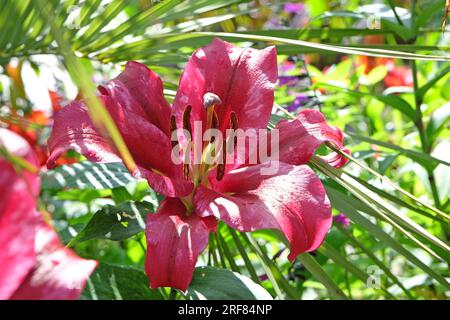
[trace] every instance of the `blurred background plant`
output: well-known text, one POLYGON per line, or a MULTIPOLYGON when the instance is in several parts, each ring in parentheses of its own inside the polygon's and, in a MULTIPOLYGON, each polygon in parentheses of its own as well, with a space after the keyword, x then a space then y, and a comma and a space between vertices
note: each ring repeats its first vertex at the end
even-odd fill
MULTIPOLYGON (((22 135, 35 148, 42 165, 47 159, 46 143, 54 114, 75 98, 93 96, 93 84, 101 84, 118 74, 126 61, 137 60, 146 64, 162 77, 168 101, 173 98, 183 66, 192 52, 217 37, 246 46, 260 47, 277 45, 279 68, 279 81, 276 89, 273 122, 281 118, 290 118, 304 108, 319 108, 331 123, 343 129, 346 134, 346 145, 352 152, 349 163, 341 172, 314 158, 310 164, 321 176, 333 206, 334 218, 333 226, 323 245, 315 252, 301 255, 293 265, 287 259, 286 240, 277 232, 266 230, 247 235, 238 233, 221 224, 201 259, 192 284, 187 294, 163 289, 150 290, 143 269, 145 254, 144 222, 146 214, 155 210, 160 200, 144 181, 134 181, 122 164, 99 165, 87 162, 74 152, 69 152, 52 172, 42 168, 41 210, 50 213, 62 239, 80 255, 100 261, 100 266, 90 279, 82 299, 171 299, 260 298, 270 296, 282 299, 445 299, 450 293, 449 272, 450 144, 450 82, 449 29, 440 30, 446 13, 445 0, 366 1, 360 0, 332 1, 198 0, 194 1, 106 0, 22 1, 4 0, 0 4, 0 124, 22 135)), ((101 115, 97 118, 114 138, 114 128, 108 126, 108 119, 101 115)), ((99 106, 93 102, 89 106, 94 112, 99 106)), ((113 139, 120 147, 120 136, 113 139)))

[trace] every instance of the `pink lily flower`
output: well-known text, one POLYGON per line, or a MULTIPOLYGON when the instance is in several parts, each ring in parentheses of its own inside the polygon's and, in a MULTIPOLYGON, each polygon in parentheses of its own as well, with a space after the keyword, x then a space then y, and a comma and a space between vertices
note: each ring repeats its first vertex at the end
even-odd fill
MULTIPOLYGON (((11 299, 77 299, 81 293, 89 276, 97 265, 96 261, 82 259, 61 244, 56 233, 44 220, 41 214, 36 211, 36 199, 39 194, 40 185, 38 175, 27 171, 17 172, 11 163, 4 158, 0 156, 0 261, 2 262, 0 276, 0 300, 11 299)), ((21 137, 9 130, 0 128, 0 147, 5 149, 11 154, 22 158, 38 168, 39 163, 35 154, 27 142, 21 137)))
MULTIPOLYGON (((243 161, 233 164, 218 163, 207 166, 207 170, 200 170, 194 165, 175 164, 171 159, 172 146, 171 133, 176 127, 192 131, 194 121, 202 121, 201 133, 212 127, 223 131, 228 128, 251 129, 266 129, 274 102, 274 87, 277 80, 276 50, 273 46, 262 50, 243 49, 216 38, 211 44, 194 52, 187 64, 181 78, 178 91, 172 106, 164 99, 162 83, 159 77, 145 66, 136 62, 128 62, 123 72, 106 85, 99 87, 99 96, 115 121, 138 166, 131 174, 146 179, 152 188, 166 197, 156 213, 148 215, 146 228, 147 244, 146 270, 153 288, 165 286, 186 290, 189 286, 198 256, 207 247, 209 233, 215 231, 218 218, 234 229, 245 232, 261 229, 280 229, 290 242, 290 261, 294 260, 298 254, 314 250, 321 244, 332 223, 330 204, 320 180, 306 164, 319 146, 327 141, 343 149, 343 135, 340 130, 327 124, 323 115, 316 110, 302 110, 294 121, 281 121, 276 127, 279 131, 279 171, 263 176, 260 169, 269 166, 270 162, 253 164, 243 161)), ((92 124, 83 101, 75 101, 62 109, 56 116, 49 144, 50 155, 47 165, 52 169, 56 160, 71 148, 95 162, 121 161, 116 151, 92 124)), ((324 158, 337 168, 345 163, 345 159, 334 154, 324 158)), ((201 145, 203 155, 209 149, 201 145)))

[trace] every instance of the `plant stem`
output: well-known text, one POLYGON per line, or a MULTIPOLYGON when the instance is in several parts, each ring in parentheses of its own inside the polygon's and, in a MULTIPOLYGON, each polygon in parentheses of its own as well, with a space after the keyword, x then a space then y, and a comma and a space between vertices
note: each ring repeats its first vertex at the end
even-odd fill
MULTIPOLYGON (((217 237, 217 233, 214 236, 215 241, 217 248, 218 252, 219 250, 220 263, 222 268, 226 269, 227 267, 224 257, 225 255, 222 248, 220 243, 217 237)), ((220 231, 216 231, 218 232, 220 231)))
MULTIPOLYGON (((415 125, 419 133, 419 135, 423 152, 430 155, 432 147, 427 138, 424 124, 422 110, 421 112, 422 98, 418 94, 418 90, 417 67, 416 62, 412 59, 411 66, 413 75, 414 89, 415 104, 416 112, 416 118, 415 125)), ((435 181, 433 171, 434 170, 428 169, 427 174, 435 207, 439 210, 441 208, 438 190, 435 181)))
POLYGON ((219 263, 216 251, 215 243, 213 234, 211 232, 209 239, 209 250, 213 260, 214 266, 219 266, 219 263))
POLYGON ((262 264, 268 276, 271 281, 278 296, 281 296, 281 299, 284 299, 284 295, 281 293, 280 286, 282 287, 286 294, 290 299, 298 299, 299 297, 298 293, 296 292, 294 288, 290 286, 288 282, 284 277, 282 273, 278 268, 278 267, 264 252, 261 247, 254 238, 250 235, 243 233, 242 235, 247 242, 252 248, 259 257, 262 264))
MULTIPOLYGON (((418 89, 417 68, 415 60, 411 60, 412 71, 413 75, 414 88, 414 92, 416 108, 416 120, 415 124, 419 132, 421 142, 424 153, 430 154, 432 150, 432 143, 428 141, 424 127, 422 116, 421 106, 423 97, 420 97, 418 93, 418 89)), ((428 168, 427 173, 428 179, 435 206, 438 210, 442 208, 440 202, 439 193, 436 184, 433 170, 429 169, 428 168)), ((411 15, 411 27, 414 31, 415 13, 417 4, 416 0, 412 0, 411 15)), ((447 241, 450 239, 450 232, 448 224, 441 224, 441 226, 445 237, 447 241)))
POLYGON ((169 296, 168 300, 176 300, 177 292, 175 289, 172 288, 171 287, 169 296))
POLYGON ((225 240, 219 230, 218 230, 216 234, 217 240, 222 248, 225 256, 227 259, 232 270, 232 271, 237 272, 239 273, 240 271, 229 248, 227 245, 225 240))
POLYGON ((246 267, 249 273, 252 280, 257 283, 261 283, 255 269, 254 268, 246 251, 236 231, 229 227, 229 231, 231 235, 232 236, 238 250, 244 261, 246 267))
POLYGON ((409 299, 414 299, 410 292, 406 289, 397 277, 391 272, 386 263, 379 260, 373 252, 368 249, 358 240, 352 235, 350 231, 346 230, 344 227, 337 225, 337 229, 347 237, 353 245, 358 248, 364 253, 379 267, 385 272, 386 276, 392 280, 396 284, 397 284, 409 299))
POLYGON ((328 291, 330 295, 336 299, 343 300, 347 300, 347 298, 338 286, 333 282, 322 268, 312 256, 308 253, 305 253, 298 256, 298 260, 304 265, 306 269, 312 273, 314 277, 324 285, 328 291))
POLYGON ((388 0, 388 3, 392 10, 395 16, 398 23, 403 26, 404 24, 403 22, 400 18, 396 10, 395 5, 392 0, 388 0))

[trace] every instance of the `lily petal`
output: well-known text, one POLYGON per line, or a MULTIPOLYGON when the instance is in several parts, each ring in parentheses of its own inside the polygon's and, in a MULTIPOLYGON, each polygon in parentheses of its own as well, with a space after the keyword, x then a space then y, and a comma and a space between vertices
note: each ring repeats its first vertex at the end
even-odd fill
MULTIPOLYGON (((150 122, 144 112, 136 103, 130 95, 128 89, 122 86, 111 91, 111 96, 99 96, 113 118, 138 166, 138 170, 132 172, 133 176, 146 178, 151 186, 157 191, 169 196, 184 196, 191 191, 182 176, 182 165, 175 166, 171 160, 171 144, 168 136, 155 125, 150 122), (152 168, 162 174, 151 173, 152 168), (181 188, 171 187, 178 185, 185 186, 181 188)), ((49 168, 54 167, 58 158, 70 149, 74 150, 83 155, 93 162, 113 162, 122 161, 108 140, 104 138, 93 124, 89 117, 87 108, 82 101, 74 101, 56 114, 52 133, 48 142, 50 154, 47 164, 49 168)), ((113 88, 118 86, 114 83, 113 88)))
POLYGON ((138 167, 136 172, 133 175, 137 177, 144 178, 148 181, 149 184, 155 191, 168 197, 183 197, 189 195, 192 191, 194 187, 193 183, 189 180, 184 179, 182 176, 182 169, 173 173, 172 177, 166 176, 160 173, 153 172, 152 170, 148 170, 142 167, 138 167))
MULTIPOLYGON (((84 286, 86 281, 96 265, 95 261, 81 259, 74 253, 60 244, 56 232, 45 223, 40 213, 35 210, 37 197, 39 193, 39 179, 37 174, 24 171, 17 173, 12 164, 0 157, 0 230, 0 261, 2 261, 2 271, 0 275, 0 299, 77 299, 84 286)), ((31 148, 24 139, 10 131, 0 128, 0 145, 9 152, 24 159, 34 166, 38 166, 38 162, 31 148)))
POLYGON ((42 221, 37 229, 35 246, 37 257, 36 264, 25 280, 11 298, 19 300, 67 300, 77 299, 84 288, 88 278, 98 264, 93 260, 87 260, 79 257, 71 250, 61 244, 55 231, 42 221))
POLYGON ((163 287, 165 286, 175 288, 185 291, 188 287, 192 279, 193 273, 198 256, 207 246, 210 231, 215 230, 216 222, 212 216, 204 219, 194 214, 186 217, 186 209, 182 202, 176 198, 166 198, 161 204, 157 213, 148 215, 146 228, 147 246, 146 272, 150 279, 150 284, 152 288, 163 287))
POLYGON ((95 162, 113 162, 122 161, 114 149, 110 146, 108 141, 97 131, 89 117, 87 108, 83 101, 74 101, 60 110, 55 117, 52 132, 48 141, 49 157, 47 161, 47 168, 53 168, 56 164, 56 160, 66 152, 71 149, 83 155, 89 160, 95 162))
MULTIPOLYGON (((343 141, 344 137, 342 131, 338 128, 327 124, 326 120, 322 113, 316 110, 309 109, 300 111, 296 119, 291 121, 283 120, 278 123, 276 127, 279 131, 279 160, 287 163, 297 165, 306 164, 316 151, 319 146, 325 142, 330 142, 343 151, 349 153, 349 150, 343 148, 343 141)), ((337 168, 341 167, 348 162, 347 158, 343 157, 336 153, 332 153, 323 159, 337 168)))
MULTIPOLYGON (((0 260, 2 264, 2 271, 0 274, 0 300, 8 299, 19 286, 25 278, 35 263, 34 239, 36 230, 35 225, 36 219, 38 215, 35 211, 36 200, 39 190, 39 180, 37 175, 22 170, 19 176, 11 164, 2 157, 0 157, 0 260)), ((23 158, 33 165, 38 166, 38 162, 29 145, 23 138, 8 130, 0 128, 0 146, 4 148, 14 155, 23 158)))
POLYGON ((225 175, 222 181, 216 182, 211 189, 201 186, 197 188, 194 198, 195 212, 202 217, 215 216, 230 226, 240 231, 245 232, 263 229, 279 229, 283 232, 290 243, 290 254, 288 258, 292 261, 299 253, 312 251, 319 247, 330 227, 332 221, 330 204, 320 180, 308 166, 294 166, 279 162, 278 172, 265 175, 261 169, 268 169, 270 164, 263 164, 234 170, 225 175))
MULTIPOLYGON (((130 106, 141 109, 148 118, 150 122, 156 126, 166 134, 169 134, 169 124, 171 109, 163 94, 163 85, 161 80, 157 74, 143 64, 133 61, 131 61, 126 64, 124 71, 117 77, 104 86, 100 86, 99 89, 102 94, 106 94, 114 98, 123 95, 123 91, 127 91, 126 99, 133 100, 130 106)), ((135 108, 134 113, 139 113, 135 108)))
POLYGON ((185 67, 173 105, 173 112, 180 127, 182 123, 182 113, 187 105, 192 105, 191 121, 202 121, 204 125, 206 121, 206 113, 203 103, 203 95, 208 92, 213 93, 219 97, 222 103, 216 106, 220 129, 225 130, 229 125, 231 111, 235 112, 239 123, 239 127, 243 129, 252 128, 266 128, 272 109, 274 98, 274 87, 277 80, 277 69, 276 50, 273 46, 259 51, 251 48, 243 49, 216 38, 211 44, 195 51, 185 67))

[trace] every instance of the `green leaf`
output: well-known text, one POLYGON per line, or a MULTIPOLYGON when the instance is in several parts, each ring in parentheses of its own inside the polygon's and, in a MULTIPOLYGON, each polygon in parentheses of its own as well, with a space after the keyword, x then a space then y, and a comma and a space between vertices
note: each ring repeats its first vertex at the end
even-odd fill
MULTIPOLYGON (((354 196, 363 202, 370 209, 368 213, 374 212, 375 217, 380 218, 387 222, 397 229, 405 236, 413 241, 421 248, 439 260, 448 260, 450 257, 450 249, 446 243, 432 234, 407 216, 400 213, 398 209, 383 199, 377 194, 366 188, 344 172, 340 172, 325 162, 321 159, 314 156, 310 161, 310 163, 351 192, 354 196), (416 238, 413 234, 418 235, 440 248, 445 252, 445 258, 443 258, 430 248, 416 238)), ((349 156, 352 162, 356 163, 366 169, 368 168, 357 161, 353 157, 349 156)), ((385 181, 390 181, 385 177, 377 174, 377 177, 381 178, 385 181)), ((448 218, 443 212, 435 209, 439 213, 448 218)), ((402 189, 398 187, 396 189, 400 191, 402 189)), ((390 184, 396 186, 391 182, 390 184)))
POLYGON ((430 80, 424 85, 418 89, 417 94, 419 100, 423 99, 427 91, 431 88, 441 79, 450 73, 450 65, 448 65, 443 68, 430 80))
POLYGON ((407 259, 412 263, 427 273, 447 289, 450 289, 450 285, 444 277, 436 271, 428 266, 407 249, 398 241, 385 232, 383 229, 363 216, 356 208, 358 207, 357 200, 329 186, 325 186, 329 197, 333 207, 343 212, 355 223, 366 230, 385 244, 389 246, 407 259))
POLYGON ((179 4, 181 0, 168 0, 159 3, 144 11, 142 11, 132 17, 113 30, 102 33, 98 33, 99 40, 98 40, 92 45, 85 39, 85 35, 88 34, 89 30, 83 35, 76 46, 77 47, 81 46, 81 43, 88 44, 87 50, 91 52, 96 51, 105 46, 113 43, 127 35, 133 34, 142 29, 159 22, 157 18, 169 11, 175 6, 179 4))
POLYGON ((444 5, 443 1, 430 1, 424 6, 422 11, 415 14, 417 15, 414 20, 414 26, 413 26, 417 31, 420 27, 424 27, 426 23, 428 23, 434 16, 434 15, 443 13, 442 9, 444 5))
POLYGON ((162 300, 163 298, 159 290, 150 289, 148 285, 148 279, 144 272, 134 268, 122 266, 118 266, 101 263, 90 277, 88 280, 86 287, 80 298, 83 300, 162 300))
POLYGON ((346 135, 356 140, 362 141, 400 152, 401 155, 408 157, 413 160, 420 164, 425 168, 433 170, 438 164, 442 164, 450 167, 450 163, 421 152, 404 148, 394 144, 355 134, 351 133, 346 133, 346 135))
POLYGON ((268 292, 262 287, 243 275, 224 269, 220 269, 212 267, 199 267, 195 270, 193 279, 190 286, 187 291, 186 298, 190 300, 272 300, 272 298, 268 292))
POLYGON ((318 83, 317 86, 323 87, 327 87, 336 89, 352 95, 361 97, 363 96, 372 97, 398 110, 413 121, 414 121, 416 116, 415 111, 407 101, 398 96, 390 95, 375 94, 363 92, 358 91, 345 88, 327 83, 318 83))
POLYGON ((80 38, 80 41, 83 41, 85 43, 89 43, 102 29, 104 27, 114 19, 120 13, 127 3, 121 0, 114 0, 106 6, 104 11, 99 14, 98 16, 89 23, 89 27, 87 29, 80 38))
POLYGON ((122 163, 94 163, 87 161, 68 165, 64 165, 43 173, 41 176, 42 180, 42 190, 53 190, 69 188, 86 189, 110 189, 125 186, 131 182, 136 181, 122 163))
MULTIPOLYGON (((396 184, 387 177, 378 173, 378 172, 369 167, 365 164, 363 162, 359 161, 352 156, 346 153, 332 145, 328 144, 329 147, 338 153, 342 156, 345 157, 362 168, 366 170, 384 182, 385 182, 391 186, 402 194, 406 196, 425 207, 450 221, 450 216, 438 209, 428 204, 422 200, 416 197, 396 184)), ((339 176, 345 180, 347 175, 345 174, 340 175, 335 168, 330 166, 326 163, 322 163, 328 167, 330 173, 334 176, 339 176)), ((382 202, 377 205, 383 206, 382 202)), ((348 189, 352 191, 352 188, 348 189)), ((321 161, 321 159, 318 160, 321 161)))
POLYGON ((428 141, 434 142, 433 141, 435 140, 439 133, 445 126, 449 121, 450 119, 450 101, 439 108, 435 110, 432 114, 429 122, 426 128, 426 133, 428 141))
POLYGON ((373 85, 381 81, 386 77, 387 73, 387 69, 385 66, 381 65, 374 68, 374 69, 370 71, 368 75, 364 77, 365 79, 363 80, 365 80, 363 84, 366 85, 373 85))
MULTIPOLYGON (((344 269, 348 272, 353 275, 360 280, 366 285, 369 277, 369 274, 365 272, 360 269, 353 263, 339 252, 331 245, 325 241, 321 246, 318 251, 326 256, 344 269)), ((379 289, 383 291, 385 295, 391 298, 394 298, 386 289, 382 284, 379 289)))
POLYGON ((153 211, 153 205, 147 202, 127 202, 117 206, 108 205, 95 213, 84 229, 80 231, 74 239, 70 243, 71 246, 73 243, 85 241, 92 239, 105 239, 118 241, 126 239, 144 230, 145 226, 146 214, 153 211))
POLYGON ((387 277, 393 281, 393 283, 397 284, 399 287, 405 294, 408 298, 412 299, 413 297, 411 294, 400 281, 391 271, 388 266, 377 258, 373 251, 365 246, 359 241, 344 227, 338 225, 337 227, 340 232, 346 236, 353 245, 358 248, 370 258, 372 262, 373 262, 382 269, 385 273, 387 277))
POLYGON ((350 174, 348 175, 370 190, 402 207, 407 208, 425 216, 429 218, 444 223, 448 222, 439 215, 434 215, 418 207, 414 204, 411 204, 403 200, 396 194, 391 191, 391 192, 384 191, 357 177, 350 174))
MULTIPOLYGON (((39 11, 42 16, 49 24, 51 34, 58 45, 58 47, 64 58, 65 64, 73 81, 78 87, 84 98, 88 110, 89 116, 96 127, 102 129, 104 134, 107 134, 114 144, 121 158, 128 168, 132 171, 136 170, 136 165, 131 154, 110 114, 101 102, 96 94, 96 89, 91 79, 91 75, 72 50, 66 38, 66 34, 57 23, 53 20, 53 16, 55 8, 42 0, 37 0, 32 2, 39 11)), ((112 10, 109 6, 105 11, 112 10)), ((63 8, 59 7, 60 11, 63 8)))
POLYGON ((323 269, 317 261, 309 253, 305 253, 298 256, 297 258, 313 276, 325 286, 331 296, 336 299, 341 300, 346 300, 347 298, 340 288, 333 281, 323 269))
POLYGON ((392 31, 395 33, 405 41, 407 41, 415 36, 415 34, 410 28, 406 27, 394 22, 384 19, 382 19, 382 27, 383 27, 392 31))

